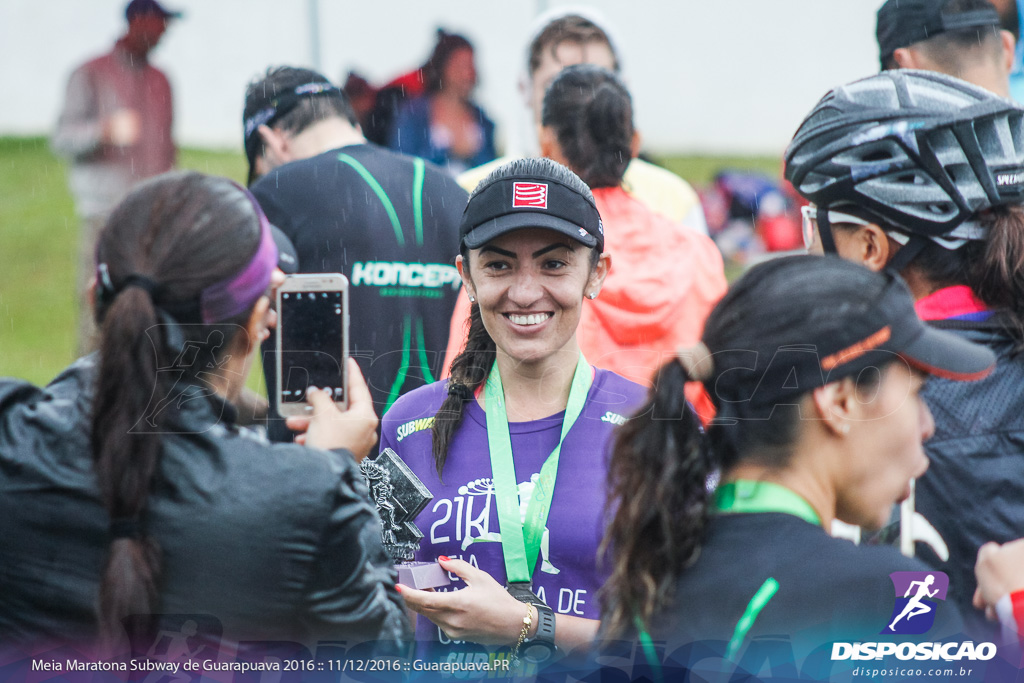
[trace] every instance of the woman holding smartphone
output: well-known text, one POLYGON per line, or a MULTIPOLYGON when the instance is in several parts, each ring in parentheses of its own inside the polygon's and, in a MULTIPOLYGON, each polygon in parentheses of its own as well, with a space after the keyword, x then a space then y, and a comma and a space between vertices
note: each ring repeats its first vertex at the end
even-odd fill
POLYGON ((592 367, 581 354, 576 334, 584 300, 597 298, 609 267, 601 220, 588 187, 570 170, 548 159, 525 159, 502 166, 490 174, 472 194, 461 224, 462 250, 456 262, 473 306, 467 347, 454 361, 450 380, 423 387, 401 398, 383 418, 382 448, 393 448, 433 493, 434 501, 415 519, 425 536, 417 559, 439 561, 455 580, 450 592, 427 592, 400 586, 407 605, 419 614, 416 634, 428 658, 489 659, 487 646, 501 646, 512 660, 544 661, 557 648, 570 651, 591 641, 598 630, 596 594, 604 576, 595 569, 597 546, 602 535, 607 445, 612 431, 642 399, 642 388, 610 372, 592 367))
POLYGON ((79 360, 43 389, 12 379, 0 380, 0 583, 0 641, 9 644, 98 644, 105 655, 126 651, 125 634, 135 646, 161 631, 182 631, 184 624, 164 615, 205 615, 199 636, 229 640, 296 640, 309 643, 328 637, 396 642, 406 636, 406 623, 388 560, 379 542, 379 523, 355 464, 374 444, 376 423, 369 395, 355 364, 350 365, 351 407, 343 418, 325 392, 311 392, 314 416, 296 421, 307 445, 275 445, 235 424, 234 402, 244 387, 254 353, 276 322, 268 297, 282 279, 270 226, 250 194, 228 179, 173 172, 138 185, 113 212, 98 240, 94 312, 103 332, 99 352, 79 360))

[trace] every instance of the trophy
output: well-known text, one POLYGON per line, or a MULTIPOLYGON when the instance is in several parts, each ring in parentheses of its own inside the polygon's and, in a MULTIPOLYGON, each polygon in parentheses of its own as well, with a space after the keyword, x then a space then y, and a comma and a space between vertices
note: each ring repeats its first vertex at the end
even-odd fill
POLYGON ((394 561, 400 583, 419 589, 435 588, 451 584, 448 575, 437 562, 417 562, 412 560, 424 535, 413 521, 422 509, 434 498, 422 482, 392 449, 387 448, 373 459, 367 458, 362 461, 360 468, 365 479, 382 524, 381 540, 385 550, 394 561))

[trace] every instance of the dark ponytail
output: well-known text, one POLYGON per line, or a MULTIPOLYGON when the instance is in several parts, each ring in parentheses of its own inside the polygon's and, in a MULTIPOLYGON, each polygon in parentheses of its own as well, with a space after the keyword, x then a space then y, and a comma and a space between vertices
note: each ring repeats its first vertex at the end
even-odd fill
POLYGON ((933 288, 965 285, 989 307, 1000 312, 1002 321, 1017 343, 1016 352, 1024 351, 1024 205, 1011 205, 993 208, 977 214, 976 219, 981 226, 989 230, 985 240, 972 240, 952 251, 930 240, 907 268, 921 274, 933 288))
POLYGON ((970 285, 975 294, 990 307, 1001 310, 1010 331, 1017 343, 1016 352, 1024 351, 1024 205, 998 207, 981 215, 982 225, 989 225, 990 231, 979 258, 972 260, 970 271, 970 285))
POLYGON ((99 585, 98 623, 101 645, 112 646, 122 632, 122 620, 129 615, 141 616, 128 624, 130 635, 144 635, 152 629, 152 616, 159 608, 161 557, 158 541, 150 534, 147 500, 159 472, 163 441, 176 408, 154 409, 172 389, 162 377, 171 374, 195 382, 197 372, 209 372, 207 361, 222 353, 251 315, 252 307, 232 319, 210 325, 179 325, 158 308, 179 308, 197 300, 204 288, 238 274, 255 254, 261 240, 261 224, 251 200, 232 182, 195 173, 170 173, 138 185, 113 212, 100 237, 97 252, 99 276, 107 281, 98 291, 96 312, 101 331, 98 374, 93 404, 91 448, 101 499, 109 514, 111 546, 99 585), (179 351, 167 339, 185 343, 204 361, 187 368, 174 364, 179 351), (184 373, 159 372, 171 366, 184 373))
POLYGON ((145 408, 157 393, 157 358, 145 332, 158 324, 156 312, 148 294, 142 288, 130 287, 115 299, 104 316, 92 432, 92 449, 100 492, 110 514, 113 539, 99 590, 100 639, 108 643, 121 631, 121 619, 128 614, 151 614, 154 610, 158 593, 160 554, 158 545, 143 534, 140 526, 151 481, 161 453, 160 437, 152 429, 140 428, 140 407, 145 408))
POLYGON ((695 559, 708 516, 709 496, 707 481, 715 466, 702 441, 699 423, 684 397, 684 386, 690 379, 680 362, 670 362, 660 368, 647 402, 618 432, 609 468, 608 509, 616 509, 599 552, 605 556, 614 553, 611 575, 602 590, 602 632, 611 637, 632 633, 637 617, 647 624, 658 607, 668 603, 679 571, 695 559))
POLYGON ((550 85, 544 99, 542 114, 542 124, 553 128, 562 151, 569 165, 591 188, 614 187, 619 185, 632 156, 634 130, 632 104, 630 94, 618 77, 610 71, 593 65, 574 65, 563 70, 550 85))
MULTIPOLYGON (((466 403, 473 400, 475 391, 484 383, 495 360, 495 343, 483 325, 478 304, 473 303, 471 307, 468 336, 465 349, 453 360, 450 371, 449 388, 448 395, 436 414, 432 430, 433 453, 437 472, 440 480, 453 435, 461 423, 466 403)), ((468 264, 468 258, 464 257, 464 264, 468 264)))

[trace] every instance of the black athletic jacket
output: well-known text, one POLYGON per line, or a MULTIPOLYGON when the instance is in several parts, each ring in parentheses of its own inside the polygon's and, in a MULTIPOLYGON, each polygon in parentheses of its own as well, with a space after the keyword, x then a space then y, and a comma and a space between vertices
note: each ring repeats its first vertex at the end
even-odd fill
POLYGON ((921 392, 934 417, 936 434, 924 445, 932 464, 916 485, 916 508, 938 532, 948 546, 950 557, 945 563, 925 544, 917 543, 917 554, 925 562, 950 575, 950 598, 958 602, 970 628, 986 628, 983 617, 970 606, 976 584, 974 569, 978 548, 987 541, 1005 542, 1024 536, 1024 357, 1012 355, 1014 341, 996 318, 989 322, 934 321, 929 324, 952 330, 993 350, 997 356, 997 366, 986 379, 974 382, 961 382, 930 378, 921 392))
MULTIPOLYGON (((434 165, 369 144, 347 146, 278 167, 252 185, 252 191, 271 222, 278 226, 294 243, 300 273, 340 272, 349 278, 350 350, 366 379, 378 414, 383 414, 400 395, 441 378, 452 313, 462 283, 453 262, 459 250, 458 227, 469 197, 453 178, 434 165)), ((275 349, 270 342, 264 345, 264 369, 272 405, 276 400, 275 349)), ((272 440, 291 440, 282 420, 271 420, 269 432, 272 440)))
POLYGON ((773 678, 798 669, 813 680, 831 680, 830 667, 847 668, 864 662, 833 663, 830 658, 834 642, 863 642, 937 640, 960 633, 962 623, 956 607, 947 601, 937 603, 933 626, 925 635, 905 636, 881 635, 893 618, 896 596, 892 572, 927 572, 929 567, 889 547, 858 545, 828 535, 821 527, 781 512, 712 515, 696 562, 681 572, 673 600, 654 618, 650 634, 663 650, 664 680, 681 680, 685 670, 709 666, 728 652, 727 645, 739 631, 748 629, 733 657, 737 666, 759 674, 763 665, 770 667, 773 678))
MULTIPOLYGON (((320 640, 397 641, 408 636, 406 619, 395 586, 396 576, 381 546, 379 522, 354 459, 346 451, 328 452, 295 445, 273 445, 234 424, 234 408, 204 387, 193 385, 168 398, 169 426, 144 521, 163 552, 160 612, 169 616, 168 637, 180 637, 189 618, 202 636, 238 640, 282 640, 313 645, 320 640)), ((88 641, 95 634, 98 579, 110 546, 110 519, 99 498, 89 445, 89 419, 97 357, 91 355, 76 362, 44 389, 13 379, 0 379, 0 643, 88 641)))

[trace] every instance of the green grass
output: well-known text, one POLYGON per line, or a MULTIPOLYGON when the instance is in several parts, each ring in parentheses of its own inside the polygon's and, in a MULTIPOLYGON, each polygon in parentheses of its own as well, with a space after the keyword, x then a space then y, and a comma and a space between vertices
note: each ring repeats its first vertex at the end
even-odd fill
POLYGON ((12 375, 38 382, 46 381, 71 360, 75 344, 75 314, 74 274, 78 223, 71 198, 67 190, 64 167, 49 151, 44 140, 0 138, 0 376, 12 375))
POLYGON ((716 173, 724 169, 744 170, 761 172, 774 179, 781 178, 782 157, 712 156, 672 156, 670 157, 655 157, 655 161, 688 181, 695 186, 706 186, 712 182, 716 173))
MULTIPOLYGON (((67 186, 65 164, 50 152, 46 139, 0 137, 0 376, 16 376, 43 385, 74 359, 77 306, 74 293, 78 222, 67 186)), ((659 158, 660 162, 695 185, 707 184, 721 168, 757 169, 777 178, 781 161, 777 158, 696 156, 659 158)), ((183 149, 179 157, 180 167, 229 177, 244 183, 246 164, 241 152, 183 149)), ((250 376, 249 387, 262 391, 262 375, 257 366, 250 376)))
MULTIPOLYGON (((67 185, 65 163, 50 152, 47 141, 42 138, 0 138, 0 376, 13 376, 44 384, 74 359, 77 308, 74 290, 78 232, 79 223, 67 185)), ((240 153, 186 149, 181 152, 179 162, 182 167, 230 177, 244 183, 246 162, 240 153)))

